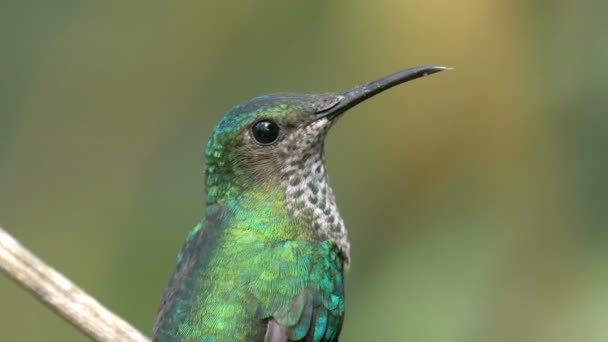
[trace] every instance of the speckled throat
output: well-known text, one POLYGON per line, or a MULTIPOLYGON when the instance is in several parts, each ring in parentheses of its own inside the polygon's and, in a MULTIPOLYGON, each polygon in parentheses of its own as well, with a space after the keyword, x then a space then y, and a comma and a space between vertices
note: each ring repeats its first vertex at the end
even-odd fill
POLYGON ((321 240, 327 240, 336 244, 343 254, 346 266, 350 264, 350 245, 344 223, 337 207, 333 191, 329 183, 328 174, 325 167, 323 149, 325 136, 334 121, 324 117, 313 122, 304 128, 287 137, 284 145, 285 153, 288 157, 281 172, 286 196, 287 208, 294 219, 301 220, 307 225, 313 228, 321 240))

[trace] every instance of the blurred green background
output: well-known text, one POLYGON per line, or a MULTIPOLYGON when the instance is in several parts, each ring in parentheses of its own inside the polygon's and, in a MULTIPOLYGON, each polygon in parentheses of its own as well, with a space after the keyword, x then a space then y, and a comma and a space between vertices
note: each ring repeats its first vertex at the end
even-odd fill
MULTIPOLYGON (((215 124, 231 106, 257 95, 279 91, 320 92, 343 90, 409 66, 440 63, 456 69, 400 86, 352 110, 329 135, 326 154, 333 185, 352 240, 353 266, 347 277, 347 315, 342 336, 343 341, 608 341, 608 155, 606 151, 608 126, 606 1, 501 1, 497 0, 435 1, 237 1, 218 2, 114 1, 92 2, 58 0, 3 3, 0 16, 0 225, 110 308, 149 335, 162 292, 187 231, 204 215, 202 150, 215 124)), ((0 277, 0 339, 4 341, 83 341, 84 337, 4 277, 0 277)))

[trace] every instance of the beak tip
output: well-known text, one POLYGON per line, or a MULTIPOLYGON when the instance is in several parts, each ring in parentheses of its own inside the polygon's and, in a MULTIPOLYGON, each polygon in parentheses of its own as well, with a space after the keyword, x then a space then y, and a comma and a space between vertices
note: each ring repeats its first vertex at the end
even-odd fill
POLYGON ((452 67, 440 66, 430 66, 423 75, 423 76, 427 76, 438 72, 449 70, 453 70, 453 68, 452 67))

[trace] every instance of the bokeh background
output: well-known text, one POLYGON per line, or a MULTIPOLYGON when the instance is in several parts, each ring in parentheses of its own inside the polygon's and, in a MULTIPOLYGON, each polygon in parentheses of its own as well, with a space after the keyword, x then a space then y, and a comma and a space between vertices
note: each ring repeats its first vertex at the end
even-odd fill
MULTIPOLYGON (((342 336, 343 341, 608 341, 608 153, 607 38, 606 1, 529 0, 401 1, 201 1, 90 1, 3 2, 0 15, 0 225, 110 308, 149 334, 163 288, 188 230, 204 215, 202 150, 215 124, 231 106, 257 95, 279 91, 320 92, 343 90, 409 66, 443 63, 456 69, 400 86, 353 109, 332 131, 325 146, 331 179, 352 240, 353 266, 347 277, 347 315, 342 336)), ((0 279, 0 341, 83 341, 84 337, 2 275, 0 279)))

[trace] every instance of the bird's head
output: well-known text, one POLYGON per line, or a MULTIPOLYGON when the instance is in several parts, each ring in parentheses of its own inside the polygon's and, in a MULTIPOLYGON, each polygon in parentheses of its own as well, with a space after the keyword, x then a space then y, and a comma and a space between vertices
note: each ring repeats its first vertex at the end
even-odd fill
MULTIPOLYGON (((261 96, 236 106, 227 113, 216 128, 208 143, 206 151, 207 205, 218 203, 226 205, 252 188, 261 189, 278 189, 292 218, 302 220, 322 233, 322 237, 335 241, 348 255, 348 243, 342 221, 337 211, 332 190, 329 186, 323 158, 324 139, 330 127, 345 111, 372 96, 401 83, 444 70, 441 66, 424 66, 405 70, 341 93, 329 93, 316 95, 285 93, 261 96)), ((263 194, 257 199, 264 202, 263 194)))
POLYGON ((206 152, 207 164, 207 182, 208 202, 220 201, 222 196, 233 198, 251 185, 265 183, 269 181, 279 181, 289 176, 289 170, 298 167, 303 168, 307 160, 314 156, 320 156, 322 152, 323 140, 330 126, 337 116, 322 116, 317 114, 335 106, 340 102, 340 96, 336 94, 311 95, 284 93, 261 96, 234 107, 220 122, 209 141, 206 152))
POLYGON ((442 66, 423 66, 402 71, 342 93, 330 93, 314 95, 306 94, 283 93, 261 96, 238 105, 229 111, 219 123, 209 141, 206 149, 207 203, 219 202, 224 197, 233 198, 253 184, 259 184, 274 180, 289 180, 296 184, 295 173, 305 177, 306 174, 325 173, 322 159, 324 139, 330 127, 345 111, 368 98, 398 84, 444 70, 442 66))

